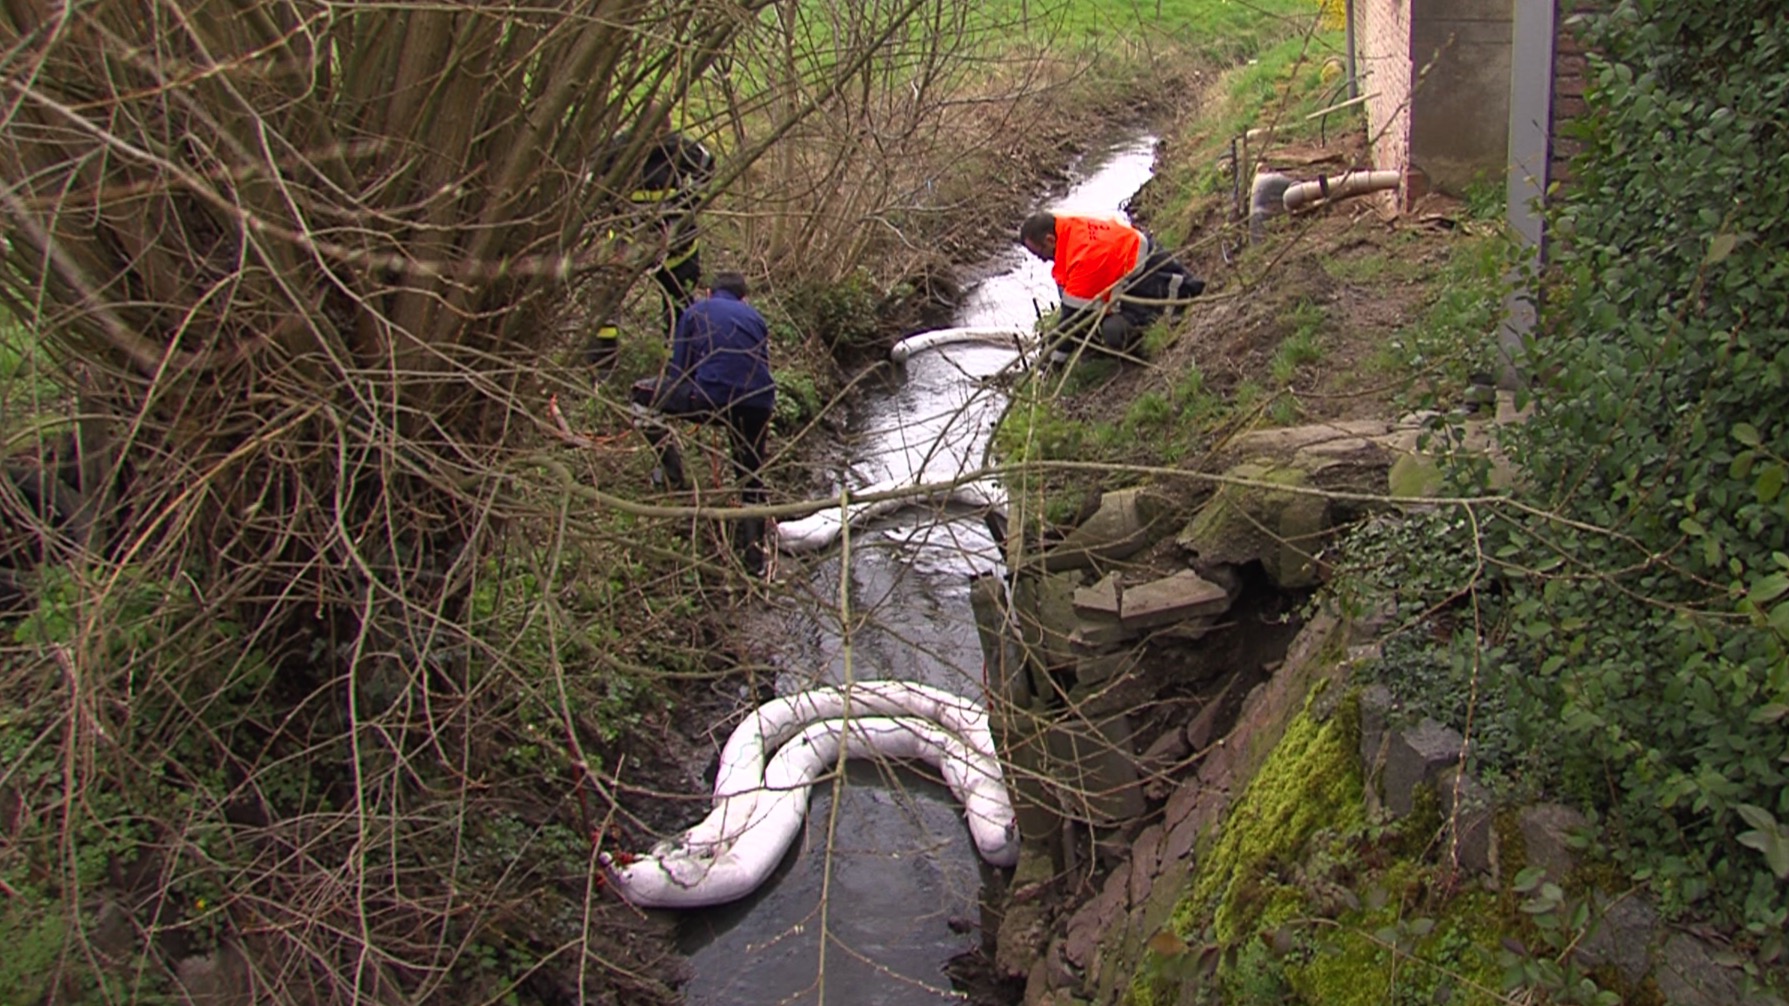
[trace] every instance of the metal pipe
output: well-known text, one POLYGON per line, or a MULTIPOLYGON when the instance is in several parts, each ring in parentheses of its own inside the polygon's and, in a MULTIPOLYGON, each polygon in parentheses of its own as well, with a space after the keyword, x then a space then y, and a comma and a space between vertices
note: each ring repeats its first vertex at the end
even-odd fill
POLYGON ((1232 220, 1240 220, 1244 214, 1242 206, 1241 190, 1242 167, 1238 157, 1238 139, 1233 137, 1230 143, 1229 159, 1232 178, 1232 220))

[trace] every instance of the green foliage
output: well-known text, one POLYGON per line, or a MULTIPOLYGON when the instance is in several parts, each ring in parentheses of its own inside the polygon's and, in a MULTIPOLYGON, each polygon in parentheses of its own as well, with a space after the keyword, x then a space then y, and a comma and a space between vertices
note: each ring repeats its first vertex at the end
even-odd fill
POLYGON ((1596 67, 1584 158, 1554 223, 1567 253, 1530 367, 1553 376, 1518 447, 1545 506, 1589 524, 1621 531, 1624 539, 1530 521, 1509 524, 1497 547, 1551 545, 1599 576, 1575 591, 1556 578, 1524 578, 1510 608, 1519 632, 1531 636, 1546 626, 1564 645, 1528 645, 1534 699, 1558 713, 1553 741, 1624 834, 1629 865, 1653 879, 1671 908, 1693 908, 1748 927, 1777 955, 1789 900, 1765 853, 1739 840, 1751 827, 1740 806, 1789 813, 1780 726, 1769 712, 1789 700, 1789 610, 1774 609, 1789 547, 1781 458, 1789 452, 1789 391, 1781 376, 1789 362, 1789 193, 1760 174, 1789 161, 1789 137, 1777 126, 1789 84, 1789 46, 1771 3, 1645 2, 1621 4, 1597 41, 1611 60, 1596 67), (1598 784, 1611 771, 1617 786, 1598 784))
POLYGON ((873 350, 880 334, 879 319, 883 297, 868 272, 859 270, 838 283, 815 284, 791 291, 780 299, 788 308, 792 322, 798 331, 814 334, 835 353, 845 355, 873 350))
POLYGON ((1488 221, 1499 220, 1506 214, 1508 197, 1506 184, 1501 176, 1480 176, 1466 186, 1463 198, 1467 215, 1470 219, 1488 221))
POLYGON ((1512 891, 1521 898, 1519 910, 1528 920, 1530 930, 1537 936, 1533 949, 1514 940, 1499 953, 1505 988, 1541 990, 1547 994, 1550 1002, 1580 1006, 1619 1006, 1622 1000, 1617 992, 1600 988, 1596 981, 1571 957, 1571 952, 1585 936, 1592 923, 1590 901, 1569 896, 1559 884, 1545 880, 1546 869, 1532 866, 1519 872, 1512 883, 1512 891))
POLYGON ((1388 646, 1387 659, 1423 669, 1427 689, 1473 694, 1508 734, 1476 752, 1594 810, 1615 859, 1671 913, 1712 919, 1736 932, 1740 946, 1767 962, 1783 958, 1789 891, 1781 881, 1789 791, 1782 728, 1789 697, 1789 379, 1789 190, 1774 182, 1773 167, 1789 162, 1789 135, 1779 127, 1789 80, 1789 45, 1772 2, 1629 0, 1597 27, 1590 116, 1576 129, 1585 150, 1551 217, 1557 243, 1539 332, 1523 368, 1538 377, 1534 415, 1505 444, 1523 469, 1522 510, 1483 507, 1407 537, 1402 559, 1387 557, 1401 612, 1428 612, 1404 628, 1449 640, 1425 654, 1388 646))
POLYGON ((1475 374, 1495 374, 1499 368, 1498 329, 1503 314, 1511 247, 1500 237, 1468 240, 1455 245, 1440 273, 1428 282, 1436 293, 1418 321, 1396 332, 1374 359, 1374 370, 1411 381, 1404 405, 1414 408, 1458 404, 1440 401, 1443 394, 1457 394, 1475 374))
MULTIPOLYGON (((626 611, 649 617, 657 612, 676 614, 688 598, 667 598, 642 587, 658 575, 638 561, 595 557, 570 546, 492 560, 475 586, 467 622, 475 638, 505 651, 505 665, 526 669, 534 687, 520 694, 506 715, 518 738, 504 753, 514 768, 551 775, 565 768, 557 750, 566 714, 576 717, 605 741, 615 741, 663 699, 651 682, 617 667, 621 637, 615 613, 626 611), (557 690, 546 686, 555 667, 576 674, 561 703, 557 690), (555 598, 544 591, 539 577, 557 563, 552 582, 577 585, 555 598)), ((640 664, 677 667, 687 658, 670 651, 641 655, 640 664)))
POLYGON ((34 334, 4 309, 0 309, 0 403, 5 403, 5 413, 14 417, 38 411, 59 396, 61 389, 52 376, 51 368, 34 334))
POLYGON ((68 942, 67 926, 59 905, 47 901, 34 890, 26 889, 7 899, 0 911, 0 944, 6 948, 6 953, 0 956, 0 1003, 31 1003, 40 1001, 56 976, 58 963, 68 942))
MULTIPOLYGON (((0 1002, 32 1002, 47 983, 96 1000, 119 994, 119 975, 146 967, 148 947, 130 937, 112 951, 135 963, 117 974, 92 968, 93 956, 69 950, 97 925, 91 907, 119 868, 137 861, 151 841, 167 837, 167 905, 159 924, 179 931, 197 952, 216 942, 216 920, 204 911, 224 887, 214 858, 222 849, 223 833, 205 816, 230 788, 218 743, 244 730, 243 720, 270 684, 270 668, 256 653, 243 653, 239 626, 204 611, 189 582, 151 580, 126 571, 98 584, 84 582, 66 568, 45 567, 36 583, 37 606, 12 628, 19 648, 5 667, 10 694, 0 701, 0 761, 8 790, 19 801, 18 827, 0 858, 0 881, 17 894, 0 915, 0 1002), (55 654, 86 670, 81 685, 97 693, 129 696, 131 700, 74 712, 55 654), (70 756, 82 746, 92 746, 87 757, 70 756)), ((139 977, 129 991, 133 1001, 152 1001, 153 984, 139 977)), ((271 772, 261 791, 272 797, 277 774, 271 772)))
POLYGON ((789 368, 778 368, 773 374, 777 387, 777 396, 773 419, 778 428, 785 431, 794 430, 818 416, 826 403, 813 374, 804 370, 789 368))

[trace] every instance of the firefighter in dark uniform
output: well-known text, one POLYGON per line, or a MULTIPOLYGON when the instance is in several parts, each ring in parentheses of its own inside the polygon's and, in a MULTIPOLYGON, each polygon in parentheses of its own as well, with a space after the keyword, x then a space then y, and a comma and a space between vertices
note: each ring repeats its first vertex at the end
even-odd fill
MULTIPOLYGON (((639 170, 627 191, 627 200, 637 212, 655 219, 665 253, 653 275, 664 300, 664 335, 669 344, 678 316, 693 302, 701 273, 699 228, 696 210, 704 190, 712 179, 715 165, 713 156, 703 144, 679 132, 667 131, 645 151, 639 170)), ((619 331, 613 320, 599 327, 589 350, 589 363, 600 366, 612 361, 617 352, 619 331)), ((624 133, 609 146, 604 164, 612 165, 615 159, 628 156, 633 139, 624 133)))

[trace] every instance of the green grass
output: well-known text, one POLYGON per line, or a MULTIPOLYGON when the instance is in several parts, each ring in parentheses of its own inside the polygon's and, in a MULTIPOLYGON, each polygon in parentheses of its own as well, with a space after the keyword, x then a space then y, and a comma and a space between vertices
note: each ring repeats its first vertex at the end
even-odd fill
POLYGON ((1432 384, 1437 377, 1463 384, 1469 372, 1495 370, 1497 324, 1501 313, 1504 284, 1504 241, 1497 237, 1470 239, 1457 244, 1433 284, 1438 294, 1418 321, 1397 331, 1369 361, 1371 368, 1383 374, 1426 377, 1423 383, 1432 384))
POLYGON ((1301 368, 1318 361, 1323 357, 1322 330, 1327 320, 1327 313, 1322 306, 1307 300, 1300 300, 1291 313, 1293 331, 1281 342, 1269 364, 1270 375, 1275 385, 1281 387, 1291 384, 1301 368))
POLYGON ((1229 63, 1250 58, 1274 42, 1309 28, 1317 14, 1316 0, 1046 0, 992 0, 979 8, 989 24, 1022 28, 1028 37, 1066 48, 1095 46, 1117 38, 1146 39, 1156 35, 1179 43, 1211 59, 1229 63))

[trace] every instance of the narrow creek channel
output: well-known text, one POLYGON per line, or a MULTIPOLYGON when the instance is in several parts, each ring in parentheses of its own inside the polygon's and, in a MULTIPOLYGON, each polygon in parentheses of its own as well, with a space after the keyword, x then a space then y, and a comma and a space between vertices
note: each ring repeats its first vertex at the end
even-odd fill
MULTIPOLYGON (((825 1003, 841 1006, 904 1006, 957 1000, 946 966, 977 946, 982 865, 948 789, 909 770, 853 762, 841 786, 816 785, 804 839, 756 894, 732 905, 689 913, 681 920, 681 947, 691 963, 686 1001, 694 1006, 825 1003)), ((982 654, 968 597, 971 576, 999 569, 999 553, 979 515, 941 505, 909 508, 852 530, 823 557, 805 561, 796 579, 797 603, 767 615, 775 624, 778 693, 853 679, 889 678, 916 680, 980 698, 982 654)), ((840 455, 838 484, 858 487, 923 472, 924 481, 948 479, 980 467, 989 435, 1006 402, 998 384, 985 380, 1015 362, 1015 351, 985 344, 962 343, 916 353, 893 382, 865 389, 849 409, 840 455)), ((978 280, 957 313, 956 326, 1027 327, 1056 301, 1048 267, 1014 245, 972 272, 978 280)), ((1133 134, 1070 167, 1074 182, 1051 209, 1116 213, 1153 173, 1155 136, 1133 134)))

